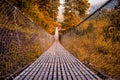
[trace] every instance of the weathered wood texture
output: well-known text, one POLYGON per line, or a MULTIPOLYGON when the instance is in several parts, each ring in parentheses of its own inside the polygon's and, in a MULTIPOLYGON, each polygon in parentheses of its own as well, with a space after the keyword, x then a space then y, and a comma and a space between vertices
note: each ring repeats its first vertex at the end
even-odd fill
POLYGON ((55 41, 53 45, 42 55, 33 63, 21 73, 13 80, 102 80, 89 69, 84 65, 77 59, 71 54, 66 50, 64 48, 59 42, 60 41, 55 41))

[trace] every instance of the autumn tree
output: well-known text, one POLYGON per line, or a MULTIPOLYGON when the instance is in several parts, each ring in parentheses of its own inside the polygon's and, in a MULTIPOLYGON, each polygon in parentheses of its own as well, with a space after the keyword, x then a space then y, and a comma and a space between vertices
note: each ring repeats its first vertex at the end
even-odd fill
POLYGON ((65 18, 63 24, 62 22, 63 26, 62 27, 66 29, 72 28, 73 27, 79 23, 81 19, 82 15, 83 17, 87 11, 89 7, 89 5, 88 0, 66 0, 65 6, 64 17, 65 18))
POLYGON ((57 24, 58 26, 58 23, 56 21, 58 11, 59 1, 60 0, 7 0, 9 1, 15 6, 19 9, 24 13, 25 13, 26 16, 30 18, 36 23, 40 26, 46 29, 49 33, 53 33, 54 32, 54 28, 57 24))
POLYGON ((112 9, 110 9, 112 10, 107 12, 107 13, 109 17, 108 18, 110 22, 109 25, 104 28, 104 31, 105 35, 104 35, 106 40, 112 39, 112 42, 117 43, 115 42, 120 42, 120 32, 119 34, 120 30, 120 19, 119 21, 120 17, 120 13, 119 15, 120 11, 120 9, 118 9, 119 5, 116 5, 116 7, 112 9))

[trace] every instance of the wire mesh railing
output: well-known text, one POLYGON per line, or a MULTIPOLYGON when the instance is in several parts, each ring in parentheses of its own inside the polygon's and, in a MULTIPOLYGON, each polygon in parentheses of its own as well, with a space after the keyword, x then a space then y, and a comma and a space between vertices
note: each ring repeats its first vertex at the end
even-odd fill
POLYGON ((4 78, 15 72, 19 69, 31 62, 40 56, 40 54, 44 52, 47 48, 48 49, 53 42, 54 40, 53 36, 47 33, 45 30, 38 26, 28 18, 24 15, 23 15, 21 11, 20 11, 15 7, 5 0, 0 0, 0 79, 4 78))
MULTIPOLYGON (((74 28, 73 28, 67 33, 61 37, 61 42, 64 46, 67 49, 75 56, 84 63, 88 66, 94 68, 95 71, 102 72, 102 73, 115 78, 120 78, 120 57, 120 1, 118 0, 109 0, 105 3, 99 8, 94 12, 92 13, 87 17, 79 24, 74 28)), ((95 7, 97 7, 96 5, 95 7)))

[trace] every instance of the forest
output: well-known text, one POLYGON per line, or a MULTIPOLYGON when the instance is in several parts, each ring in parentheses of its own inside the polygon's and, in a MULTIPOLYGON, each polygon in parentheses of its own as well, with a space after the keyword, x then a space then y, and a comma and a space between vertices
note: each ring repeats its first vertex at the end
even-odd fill
POLYGON ((75 29, 71 30, 70 32, 63 35, 61 41, 66 48, 68 50, 81 61, 89 67, 93 68, 93 72, 94 71, 100 72, 108 77, 112 77, 118 79, 120 78, 120 47, 119 49, 120 43, 120 19, 119 21, 120 15, 120 9, 116 6, 118 6, 118 4, 113 8, 109 10, 108 10, 105 8, 95 14, 88 20, 83 23, 75 29))
POLYGON ((1 0, 0 3, 1 4, 0 9, 1 9, 0 14, 0 68, 0 79, 11 76, 11 74, 17 75, 19 70, 19 72, 20 72, 22 68, 27 66, 34 61, 45 51, 51 46, 54 41, 54 37, 55 29, 56 26, 60 28, 60 41, 63 46, 77 58, 97 74, 101 73, 102 75, 116 79, 120 80, 120 47, 119 49, 120 43, 120 0, 113 0, 98 11, 88 19, 86 21, 79 25, 78 24, 82 21, 88 16, 90 15, 88 12, 90 5, 90 3, 86 0, 65 0, 64 7, 64 11, 62 15, 64 15, 64 21, 61 22, 57 21, 57 17, 59 12, 58 7, 61 5, 59 0, 7 0, 7 2, 4 2, 4 0, 1 0))

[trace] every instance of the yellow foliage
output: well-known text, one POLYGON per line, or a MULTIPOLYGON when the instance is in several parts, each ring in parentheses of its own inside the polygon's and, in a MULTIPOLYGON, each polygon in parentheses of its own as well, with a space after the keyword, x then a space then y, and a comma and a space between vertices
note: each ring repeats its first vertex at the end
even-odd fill
MULTIPOLYGON (((78 35, 74 33, 70 33, 63 36, 61 41, 65 48, 69 50, 69 51, 81 61, 86 64, 90 64, 89 63, 93 65, 96 69, 112 77, 116 78, 120 78, 120 47, 119 49, 120 43, 118 42, 113 42, 112 38, 111 38, 108 40, 107 41, 105 37, 104 28, 107 26, 109 26, 109 20, 103 18, 98 21, 93 20, 87 21, 81 25, 81 26, 77 28, 78 32, 79 30, 81 34, 82 32, 82 35, 78 35), (90 32, 88 28, 89 27, 89 25, 92 31, 90 32), (90 25, 91 22, 94 25, 90 25), (72 35, 69 35, 70 34, 72 35)), ((119 31, 116 34, 116 36, 119 32, 119 31)))

